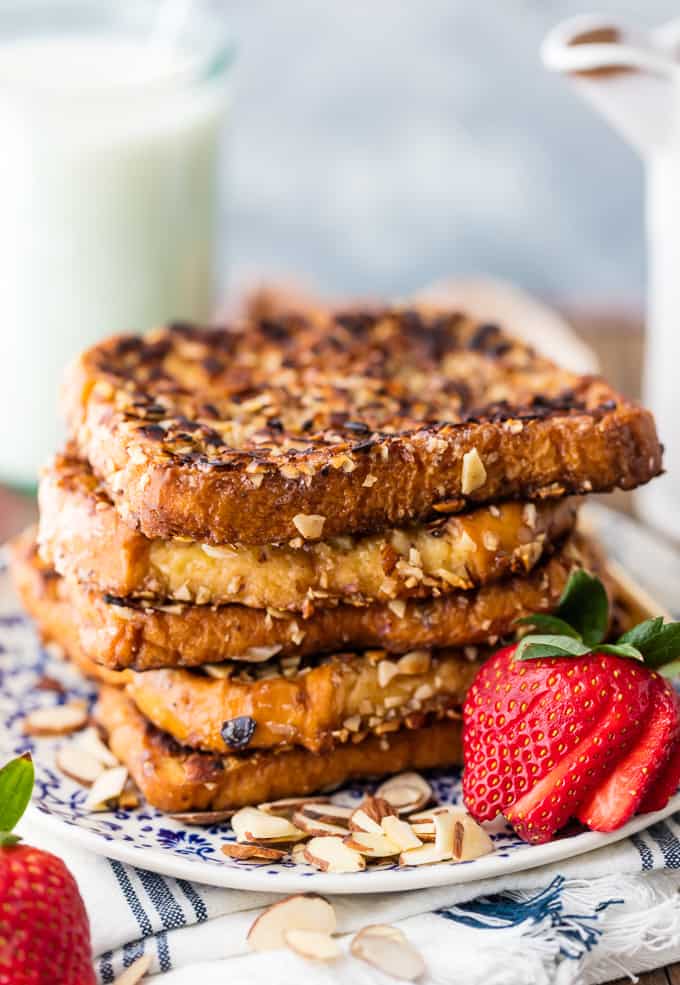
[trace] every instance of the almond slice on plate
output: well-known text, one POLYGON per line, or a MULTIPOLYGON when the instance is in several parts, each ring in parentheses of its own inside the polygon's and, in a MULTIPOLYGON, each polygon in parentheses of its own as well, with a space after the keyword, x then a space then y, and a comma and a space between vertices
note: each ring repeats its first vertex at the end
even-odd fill
POLYGON ((293 840, 304 835, 299 829, 284 817, 268 814, 256 808, 246 807, 236 812, 231 819, 231 824, 239 842, 256 842, 274 840, 293 840))
POLYGON ((443 804, 441 805, 435 805, 424 810, 409 815, 409 823, 413 824, 422 822, 424 823, 428 822, 433 824, 433 817, 435 813, 446 812, 456 815, 462 818, 470 816, 465 808, 461 805, 449 804, 443 804))
POLYGON ((381 826, 384 833, 392 843, 398 846, 400 851, 404 851, 420 847, 423 843, 409 823, 395 816, 387 816, 382 819, 381 826))
POLYGON ((401 849, 386 836, 384 832, 377 833, 362 831, 354 831, 344 839, 344 844, 370 858, 380 858, 391 857, 399 854, 401 849))
POLYGON ((75 743, 70 742, 58 750, 55 760, 58 769, 66 776, 85 786, 91 786, 104 771, 104 767, 101 762, 75 743))
POLYGON ((298 955, 309 960, 326 961, 326 962, 336 960, 342 952, 336 940, 328 934, 317 930, 299 929, 291 929, 284 932, 284 939, 287 946, 298 955))
POLYGON ((285 817, 291 821, 294 813, 303 809, 306 805, 316 803, 325 803, 326 799, 322 796, 312 796, 310 797, 296 797, 286 798, 271 802, 266 802, 258 805, 258 809, 266 813, 285 817))
POLYGON ((430 785, 421 775, 414 772, 406 772, 393 776, 381 784, 375 792, 375 796, 386 800, 398 814, 409 814, 422 808, 432 799, 432 791, 430 785))
POLYGON ((434 814, 435 838, 434 844, 425 844, 421 847, 405 851, 400 856, 399 860, 401 865, 417 865, 430 864, 452 859, 454 850, 454 827, 456 823, 455 816, 448 811, 434 814))
POLYGON ((153 957, 150 953, 141 956, 137 959, 119 976, 115 980, 113 985, 137 985, 143 978, 149 970, 153 961, 153 957))
POLYGON ((333 804, 328 802, 322 802, 320 803, 305 803, 298 813, 299 813, 313 820, 323 821, 324 823, 335 824, 345 828, 353 812, 352 808, 333 804))
POLYGON ((120 766, 105 771, 96 779, 89 791, 84 804, 85 809, 93 812, 110 810, 111 801, 117 801, 125 786, 128 777, 127 768, 120 766))
POLYGON ((396 812, 387 800, 379 797, 369 796, 351 814, 349 821, 350 830, 367 831, 377 834, 383 833, 380 825, 383 818, 389 816, 396 816, 396 812))
POLYGON ((313 837, 305 846, 304 857, 306 861, 325 872, 334 873, 348 873, 362 871, 366 865, 363 855, 354 849, 344 844, 343 839, 337 836, 313 837))
POLYGON ((278 901, 267 908, 259 915, 251 926, 247 936, 249 947, 257 952, 284 947, 286 943, 284 935, 289 930, 310 930, 331 935, 336 931, 336 918, 332 905, 324 898, 316 893, 292 895, 278 901))
POLYGON ((315 836, 334 835, 343 836, 349 834, 349 829, 345 826, 311 818, 301 812, 297 812, 293 817, 293 822, 301 831, 310 836, 315 836))
POLYGON ((306 865, 308 864, 304 856, 305 848, 306 847, 304 842, 298 842, 291 848, 290 855, 292 860, 295 864, 302 865, 306 865))
POLYGON ((401 980, 414 981, 423 976, 426 970, 426 966, 420 954, 397 928, 388 928, 380 925, 365 927, 353 938, 350 949, 352 955, 378 969, 388 975, 401 980))
POLYGON ((284 858, 288 853, 282 850, 256 844, 242 844, 230 842, 222 845, 221 852, 231 858, 242 860, 279 861, 284 858))
POLYGON ((85 705, 78 703, 69 703, 46 708, 36 709, 25 718, 23 725, 25 734, 37 736, 52 736, 69 734, 85 727, 89 719, 89 714, 85 705))
POLYGON ((90 726, 77 736, 76 742, 77 746, 85 751, 95 758, 99 760, 104 767, 111 768, 120 765, 118 760, 103 741, 100 736, 96 728, 90 726))
POLYGON ((221 823, 232 818, 236 812, 235 810, 222 810, 220 811, 190 812, 182 812, 171 814, 170 816, 181 823, 188 825, 204 825, 208 826, 221 823))
POLYGON ((494 846, 491 838, 481 825, 476 822, 470 815, 466 815, 463 819, 455 819, 454 830, 453 858, 458 861, 470 861, 488 854, 494 851, 494 846))

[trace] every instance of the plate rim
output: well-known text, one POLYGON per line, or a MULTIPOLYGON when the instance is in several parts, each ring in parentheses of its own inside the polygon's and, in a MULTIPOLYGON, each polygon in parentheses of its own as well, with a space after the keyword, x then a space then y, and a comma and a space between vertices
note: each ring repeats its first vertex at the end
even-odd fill
POLYGON ((493 853, 469 863, 444 863, 420 868, 379 870, 359 873, 360 878, 353 880, 353 874, 330 874, 317 871, 297 873, 293 870, 278 870, 273 877, 264 863, 260 870, 250 868, 241 872, 234 866, 219 866, 194 857, 184 857, 124 841, 106 839, 102 834, 79 827, 41 809, 31 801, 24 819, 70 843, 99 855, 173 878, 192 881, 215 887, 277 894, 299 892, 308 889, 336 895, 387 893, 467 884, 544 866, 578 856, 621 841, 680 811, 680 790, 661 811, 634 816, 626 825, 611 833, 587 831, 539 845, 527 845, 506 858, 498 859, 497 872, 487 870, 493 859, 493 853), (145 852, 142 860, 136 858, 139 851, 145 852))

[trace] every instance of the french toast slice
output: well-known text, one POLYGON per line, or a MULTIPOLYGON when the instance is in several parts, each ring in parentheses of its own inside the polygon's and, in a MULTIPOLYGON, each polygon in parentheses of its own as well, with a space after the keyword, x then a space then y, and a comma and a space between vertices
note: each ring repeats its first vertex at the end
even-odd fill
POLYGON ((64 408, 78 451, 104 483, 124 520, 150 538, 185 537, 201 543, 261 545, 373 532, 499 500, 540 499, 634 487, 662 472, 662 453, 651 414, 612 390, 602 379, 568 373, 491 324, 479 324, 461 314, 427 310, 388 309, 383 311, 315 312, 215 330, 176 324, 139 336, 117 336, 86 350, 70 369, 64 391, 64 408))
POLYGON ((398 654, 420 649, 493 644, 498 637, 512 632, 516 619, 533 612, 550 612, 556 605, 572 571, 583 566, 602 574, 603 562, 595 546, 574 535, 546 560, 525 576, 514 576, 469 592, 455 592, 432 600, 397 600, 360 607, 345 605, 319 610, 306 619, 294 614, 229 605, 214 607, 177 603, 154 606, 101 594, 55 573, 39 562, 34 530, 29 530, 11 546, 12 576, 28 611, 39 619, 41 599, 61 598, 69 608, 80 646, 90 659, 112 670, 133 669, 143 671, 167 667, 194 667, 226 661, 261 662, 276 657, 379 648, 398 654))
POLYGON ((218 547, 185 540, 150 540, 124 523, 88 464, 67 451, 52 461, 41 477, 39 541, 42 557, 63 575, 115 596, 213 604, 236 603, 255 608, 300 611, 305 615, 340 602, 357 605, 403 598, 426 598, 488 584, 510 574, 527 572, 574 528, 577 512, 575 499, 547 500, 538 504, 512 502, 482 507, 467 513, 440 517, 428 524, 375 534, 291 545, 218 547))
POLYGON ((107 733, 111 751, 127 768, 146 800, 159 810, 171 813, 191 811, 227 810, 292 796, 305 796, 352 780, 408 770, 425 770, 462 763, 460 721, 441 721, 417 730, 404 729, 389 735, 367 737, 358 744, 347 743, 321 754, 300 748, 255 751, 221 756, 187 749, 147 722, 129 697, 119 688, 103 686, 96 711, 97 721, 107 733))

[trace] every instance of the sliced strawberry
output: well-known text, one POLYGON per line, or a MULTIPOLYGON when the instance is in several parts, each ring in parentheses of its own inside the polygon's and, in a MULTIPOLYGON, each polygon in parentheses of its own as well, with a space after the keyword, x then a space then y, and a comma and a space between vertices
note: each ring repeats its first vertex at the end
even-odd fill
MULTIPOLYGON (((656 786, 670 764, 672 773, 677 764, 671 764, 669 758, 675 748, 680 726, 680 707, 670 684, 657 674, 651 676, 652 698, 651 713, 633 748, 617 763, 613 770, 581 805, 576 813, 578 819, 592 830, 608 832, 617 829, 626 823, 637 811, 647 795, 655 789, 662 790, 656 786)), ((675 788, 680 778, 680 768, 675 780, 675 788)))
MULTIPOLYGON (((680 728, 675 739, 668 747, 668 753, 663 766, 654 782, 645 793, 638 810, 639 813, 648 813, 663 809, 667 804, 669 800, 677 791, 680 784, 680 728)), ((680 720, 680 699, 676 692, 675 699, 677 711, 680 720)))
MULTIPOLYGON (((622 689, 612 676, 609 694, 610 708, 592 732, 588 735, 525 795, 504 812, 521 838, 532 843, 542 843, 547 841, 574 816, 583 800, 604 779, 638 739, 650 714, 651 675, 628 661, 623 685, 628 683, 628 674, 632 674, 636 680, 634 706, 626 706, 626 686, 622 689)), ((606 661, 613 660, 624 663, 620 657, 602 657, 606 661)))
MULTIPOLYGON (((478 820, 490 820, 521 798, 589 735, 611 706, 611 676, 620 663, 620 658, 591 654, 578 660, 553 658, 517 662, 513 660, 516 647, 510 646, 500 651, 483 665, 468 694, 464 707, 464 761, 463 794, 468 811, 478 820)), ((634 697, 631 693, 628 704, 634 708, 634 697)))

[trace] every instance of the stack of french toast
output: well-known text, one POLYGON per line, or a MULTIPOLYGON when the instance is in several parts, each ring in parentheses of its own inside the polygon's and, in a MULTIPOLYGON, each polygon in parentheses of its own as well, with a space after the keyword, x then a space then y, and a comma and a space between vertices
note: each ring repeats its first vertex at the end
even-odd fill
POLYGON ((447 766, 461 761, 461 705, 482 659, 529 614, 555 610, 572 571, 583 566, 607 579, 600 553, 575 527, 583 494, 633 488, 661 472, 661 450, 650 414, 613 391, 602 379, 569 373, 494 326, 448 310, 354 309, 343 312, 313 311, 245 321, 217 330, 176 323, 142 336, 117 336, 87 350, 68 373, 63 396, 70 443, 46 468, 41 479, 39 531, 29 531, 14 545, 13 570, 17 585, 45 640, 56 642, 83 671, 100 682, 97 720, 148 802, 167 812, 217 811, 312 793, 360 777, 447 766))

